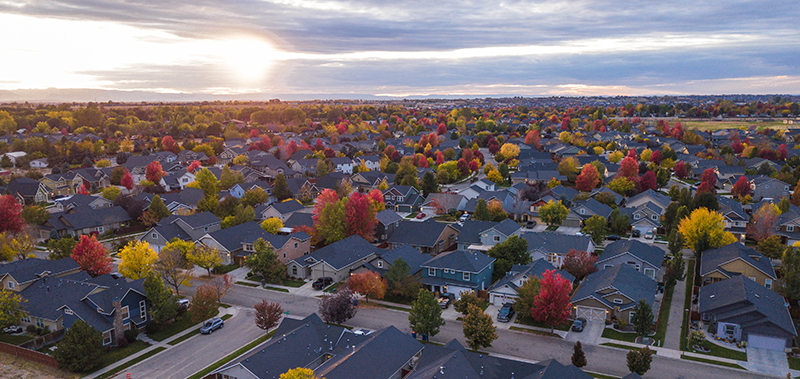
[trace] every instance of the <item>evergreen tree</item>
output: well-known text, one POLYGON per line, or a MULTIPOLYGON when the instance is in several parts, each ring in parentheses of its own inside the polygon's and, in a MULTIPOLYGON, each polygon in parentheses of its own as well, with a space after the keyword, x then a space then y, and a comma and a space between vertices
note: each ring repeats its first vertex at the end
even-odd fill
POLYGON ((287 183, 286 178, 283 174, 278 174, 275 179, 273 186, 273 195, 280 201, 287 199, 292 197, 292 194, 288 187, 287 183))
POLYGON ((571 361, 573 365, 579 368, 583 367, 587 365, 587 361, 583 350, 580 341, 577 341, 574 346, 574 350, 571 361))
POLYGON ((439 190, 439 186, 436 178, 434 173, 428 170, 423 176, 422 181, 421 188, 423 192, 423 196, 427 197, 431 193, 437 193, 439 190))
POLYGON ((150 312, 151 322, 159 326, 163 326, 167 321, 175 317, 177 313, 177 306, 176 301, 171 291, 167 289, 159 275, 152 273, 145 278, 145 280, 143 284, 147 298, 150 304, 150 312))
POLYGON ((493 218, 491 214, 489 213, 487 205, 484 199, 479 199, 477 202, 474 214, 474 219, 478 221, 491 221, 493 218))
POLYGON ((168 209, 163 202, 159 195, 155 195, 151 201, 149 207, 149 211, 152 215, 156 216, 158 220, 160 220, 171 215, 168 209))
POLYGON ((73 372, 89 372, 98 365, 102 352, 102 334, 82 320, 77 320, 65 333, 62 340, 57 344, 58 348, 54 351, 53 356, 58 361, 59 366, 73 372))
POLYGON ((652 309, 646 301, 641 299, 633 309, 634 314, 631 319, 631 321, 637 334, 641 337, 646 337, 650 333, 653 323, 654 317, 652 309))

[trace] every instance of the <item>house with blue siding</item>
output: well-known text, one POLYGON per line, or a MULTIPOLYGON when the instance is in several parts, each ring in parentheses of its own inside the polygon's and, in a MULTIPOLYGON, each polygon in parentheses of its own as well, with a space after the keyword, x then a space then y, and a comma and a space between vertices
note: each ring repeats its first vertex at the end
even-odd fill
POLYGON ((421 265, 422 273, 421 283, 433 292, 447 292, 455 294, 456 298, 460 298, 460 293, 464 291, 468 292, 488 289, 492 283, 492 277, 495 259, 477 251, 470 251, 457 250, 439 254, 421 265))

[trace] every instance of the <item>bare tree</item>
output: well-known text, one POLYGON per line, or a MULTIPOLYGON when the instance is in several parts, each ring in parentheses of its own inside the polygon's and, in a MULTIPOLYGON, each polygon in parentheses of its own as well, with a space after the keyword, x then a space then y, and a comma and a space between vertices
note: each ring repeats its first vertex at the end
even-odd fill
POLYGON ((217 294, 220 303, 222 299, 230 290, 234 281, 234 280, 229 274, 224 274, 223 276, 215 278, 209 283, 217 294))

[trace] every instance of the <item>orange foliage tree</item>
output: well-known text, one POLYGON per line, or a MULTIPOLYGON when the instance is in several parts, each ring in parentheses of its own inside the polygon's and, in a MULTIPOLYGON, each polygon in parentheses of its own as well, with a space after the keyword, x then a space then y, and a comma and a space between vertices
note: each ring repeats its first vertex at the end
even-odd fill
POLYGON ((97 240, 94 236, 81 235, 80 241, 76 244, 71 256, 76 262, 82 270, 94 277, 110 273, 112 269, 112 259, 106 255, 106 249, 97 240))
POLYGON ((375 299, 382 299, 384 296, 388 286, 387 281, 374 271, 367 271, 350 276, 348 283, 349 288, 356 292, 365 296, 367 300, 371 297, 375 299))

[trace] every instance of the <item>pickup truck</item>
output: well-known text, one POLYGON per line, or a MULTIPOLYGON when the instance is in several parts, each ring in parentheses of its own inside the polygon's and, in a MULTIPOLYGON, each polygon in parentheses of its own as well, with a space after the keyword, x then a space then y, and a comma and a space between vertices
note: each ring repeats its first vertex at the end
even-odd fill
POLYGON ((439 298, 438 301, 439 304, 442 309, 447 309, 452 302, 453 302, 454 296, 453 294, 447 293, 442 293, 439 298))

